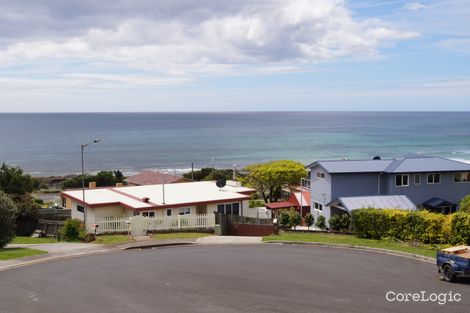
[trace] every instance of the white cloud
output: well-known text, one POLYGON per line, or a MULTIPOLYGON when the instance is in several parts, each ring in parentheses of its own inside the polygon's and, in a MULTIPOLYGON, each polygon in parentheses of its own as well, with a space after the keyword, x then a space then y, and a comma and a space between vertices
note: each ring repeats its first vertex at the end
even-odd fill
MULTIPOLYGON (((92 19, 81 15, 80 32, 62 36, 50 29, 42 30, 49 35, 22 36, 10 40, 0 50, 0 66, 11 66, 22 64, 38 65, 44 62, 56 62, 67 65, 74 62, 85 62, 80 66, 88 66, 90 71, 100 72, 104 69, 138 70, 170 77, 204 73, 217 74, 248 68, 257 71, 267 65, 272 71, 278 63, 280 68, 302 66, 339 58, 373 56, 379 54, 379 48, 384 43, 417 37, 417 33, 392 28, 375 19, 356 20, 348 9, 344 0, 242 1, 223 5, 216 1, 203 1, 197 4, 190 0, 174 2, 146 2, 145 11, 127 15, 123 12, 114 12, 112 18, 103 15, 102 21, 97 22, 105 10, 99 10, 92 19)), ((42 20, 51 20, 51 15, 47 18, 39 14, 42 20)))
POLYGON ((427 6, 421 3, 417 2, 406 3, 406 8, 411 11, 417 11, 426 8, 427 6))
POLYGON ((439 44, 441 47, 461 53, 465 53, 466 54, 470 53, 470 38, 450 38, 452 39, 447 39, 440 42, 439 44))

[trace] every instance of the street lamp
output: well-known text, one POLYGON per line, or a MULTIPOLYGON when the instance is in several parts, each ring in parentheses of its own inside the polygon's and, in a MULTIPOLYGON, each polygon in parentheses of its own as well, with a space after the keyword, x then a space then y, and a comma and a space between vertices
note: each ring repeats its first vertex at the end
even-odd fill
POLYGON ((84 209, 84 218, 85 228, 86 226, 86 219, 87 215, 86 213, 87 211, 85 201, 85 189, 84 170, 84 148, 92 144, 98 143, 102 140, 100 139, 96 139, 86 144, 81 144, 81 157, 82 177, 82 198, 84 209))

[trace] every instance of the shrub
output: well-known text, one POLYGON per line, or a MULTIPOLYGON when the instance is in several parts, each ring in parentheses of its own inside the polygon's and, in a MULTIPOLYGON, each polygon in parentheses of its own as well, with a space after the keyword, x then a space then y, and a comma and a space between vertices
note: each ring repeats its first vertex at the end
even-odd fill
POLYGON ((336 231, 348 231, 351 223, 351 219, 349 215, 347 214, 335 214, 337 215, 333 215, 329 220, 330 228, 336 231))
POLYGON ((301 222, 301 217, 299 213, 294 209, 290 209, 288 212, 289 218, 289 224, 288 224, 290 228, 294 227, 294 230, 301 222))
POLYGON ((321 229, 325 229, 326 227, 326 219, 323 215, 319 215, 316 222, 316 226, 320 228, 321 229))
POLYGON ((470 195, 466 195, 461 201, 459 205, 459 212, 470 213, 470 195))
POLYGON ((265 206, 265 202, 263 200, 259 199, 250 199, 249 202, 249 208, 263 207, 265 206))
POLYGON ((81 240, 85 238, 87 234, 85 228, 83 224, 80 220, 76 219, 67 219, 64 224, 64 225, 61 229, 59 235, 61 240, 70 241, 76 241, 81 240))
POLYGON ((2 248, 7 244, 14 238, 16 225, 15 223, 16 213, 17 209, 15 203, 4 193, 0 190, 0 248, 2 248))
POLYGON ((353 228, 355 232, 358 237, 376 239, 380 239, 384 237, 388 236, 389 230, 389 220, 386 214, 381 210, 370 208, 366 208, 362 209, 357 209, 352 212, 352 220, 353 228))
POLYGON ((281 210, 279 214, 279 223, 281 226, 286 227, 288 225, 289 225, 290 220, 289 211, 287 210, 281 210))
POLYGON ((304 219, 306 226, 307 224, 308 230, 314 223, 314 217, 310 212, 306 214, 304 219))
POLYGON ((468 213, 459 212, 451 215, 451 219, 450 226, 451 224, 449 237, 450 238, 449 243, 454 244, 461 244, 470 245, 470 214, 468 213))

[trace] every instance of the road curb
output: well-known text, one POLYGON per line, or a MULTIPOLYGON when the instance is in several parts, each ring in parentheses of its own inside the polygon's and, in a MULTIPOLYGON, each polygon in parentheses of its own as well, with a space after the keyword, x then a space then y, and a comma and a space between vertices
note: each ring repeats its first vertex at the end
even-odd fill
POLYGON ((172 243, 154 243, 150 244, 136 245, 125 247, 121 247, 120 250, 127 250, 146 249, 160 247, 170 246, 189 245, 193 245, 196 243, 194 242, 174 242, 172 243))
POLYGON ((335 244, 315 242, 288 241, 276 240, 271 240, 267 241, 263 241, 263 243, 270 244, 283 244, 302 245, 323 246, 321 247, 337 248, 366 251, 397 256, 413 259, 428 263, 435 264, 435 259, 433 258, 411 253, 403 252, 392 250, 377 248, 344 244, 335 244))

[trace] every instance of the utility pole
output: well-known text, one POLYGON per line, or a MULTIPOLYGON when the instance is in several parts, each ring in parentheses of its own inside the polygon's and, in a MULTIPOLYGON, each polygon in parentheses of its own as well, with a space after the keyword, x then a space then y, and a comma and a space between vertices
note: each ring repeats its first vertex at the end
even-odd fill
POLYGON ((237 165, 233 165, 233 171, 232 180, 235 181, 236 181, 236 169, 237 165))
POLYGON ((84 151, 85 147, 89 146, 89 145, 97 143, 101 141, 101 139, 96 139, 86 144, 82 144, 80 145, 81 149, 81 165, 82 173, 81 177, 82 183, 82 196, 84 220, 85 227, 86 229, 87 215, 87 211, 85 197, 85 188, 84 169, 84 151))
POLYGON ((194 162, 192 162, 191 165, 191 180, 195 181, 194 180, 194 162))

